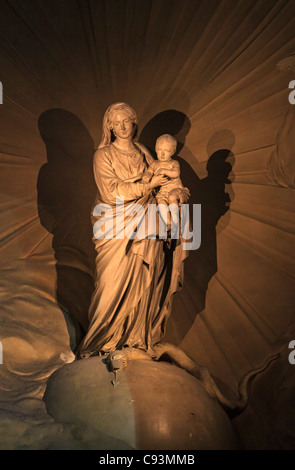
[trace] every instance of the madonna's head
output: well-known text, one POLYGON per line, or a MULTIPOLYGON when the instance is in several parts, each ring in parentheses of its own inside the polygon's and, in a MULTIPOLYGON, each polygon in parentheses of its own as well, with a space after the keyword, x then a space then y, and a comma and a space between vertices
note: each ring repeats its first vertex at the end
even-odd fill
POLYGON ((102 130, 102 138, 99 147, 100 148, 110 144, 116 137, 125 138, 130 138, 132 139, 136 136, 138 128, 137 123, 137 116, 135 112, 131 106, 126 103, 122 102, 118 102, 113 104, 107 108, 104 116, 102 130))

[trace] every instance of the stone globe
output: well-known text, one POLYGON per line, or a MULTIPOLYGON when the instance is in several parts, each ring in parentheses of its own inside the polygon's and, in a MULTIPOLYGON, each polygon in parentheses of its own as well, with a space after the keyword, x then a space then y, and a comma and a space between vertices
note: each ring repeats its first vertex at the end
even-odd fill
POLYGON ((100 357, 93 357, 68 364, 55 371, 49 379, 43 399, 48 413, 59 423, 73 424, 78 429, 91 429, 92 448, 109 449, 179 450, 238 449, 238 441, 230 420, 217 401, 213 399, 199 381, 177 366, 161 361, 132 360, 118 375, 117 382, 113 384, 114 374, 108 371, 104 360, 100 357))

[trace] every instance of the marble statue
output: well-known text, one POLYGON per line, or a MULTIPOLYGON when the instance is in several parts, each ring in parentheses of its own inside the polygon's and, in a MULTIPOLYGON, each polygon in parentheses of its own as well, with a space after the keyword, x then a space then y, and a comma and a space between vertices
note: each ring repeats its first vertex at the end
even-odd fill
MULTIPOLYGON (((183 262, 189 253, 183 249, 181 238, 174 250, 167 253, 165 241, 156 237, 151 239, 105 238, 98 239, 93 237, 97 253, 96 262, 96 284, 89 311, 89 327, 85 337, 78 349, 78 358, 85 358, 95 355, 105 354, 126 347, 139 348, 153 356, 153 347, 160 339, 164 333, 167 320, 171 312, 172 296, 178 289, 183 279, 183 262)), ((107 203, 115 212, 117 197, 124 197, 124 210, 132 209, 135 202, 141 206, 147 214, 148 205, 157 204, 154 188, 164 188, 170 184, 169 177, 159 173, 153 175, 148 180, 141 178, 155 162, 148 150, 141 144, 134 141, 137 130, 137 117, 135 112, 127 103, 115 103, 109 107, 105 113, 103 121, 102 140, 94 156, 94 175, 98 191, 94 206, 107 203)), ((93 225, 99 219, 92 215, 93 225)))
POLYGON ((168 183, 161 186, 156 195, 156 199, 159 206, 162 219, 169 224, 171 219, 173 223, 176 228, 179 219, 178 208, 179 204, 185 203, 188 201, 190 194, 188 188, 184 188, 180 176, 180 166, 178 161, 172 158, 176 151, 177 141, 174 137, 168 134, 164 134, 157 138, 155 149, 157 154, 157 159, 152 162, 147 170, 142 177, 142 181, 147 182, 155 175, 160 175, 168 177, 169 179, 168 183), (165 210, 168 205, 170 205, 170 211, 165 210))

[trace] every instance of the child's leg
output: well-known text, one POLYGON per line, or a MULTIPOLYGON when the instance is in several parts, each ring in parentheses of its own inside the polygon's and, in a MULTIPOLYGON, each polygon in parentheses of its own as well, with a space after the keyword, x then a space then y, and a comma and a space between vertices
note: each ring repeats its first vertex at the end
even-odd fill
POLYGON ((170 230, 171 226, 171 218, 170 213, 168 207, 168 201, 166 198, 162 197, 157 197, 157 201, 159 209, 160 217, 162 220, 163 221, 166 232, 170 230))
POLYGON ((171 190, 168 196, 168 199, 169 207, 171 215, 171 238, 178 238, 179 232, 179 207, 178 192, 171 190))

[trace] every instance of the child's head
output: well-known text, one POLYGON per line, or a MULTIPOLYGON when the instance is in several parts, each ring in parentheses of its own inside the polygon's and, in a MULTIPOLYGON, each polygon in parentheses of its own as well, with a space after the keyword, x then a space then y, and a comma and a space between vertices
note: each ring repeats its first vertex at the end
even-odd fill
POLYGON ((158 160, 162 161, 166 161, 170 160, 170 159, 176 151, 177 145, 177 140, 172 136, 168 134, 164 134, 159 137, 156 142, 155 149, 157 154, 158 160))

